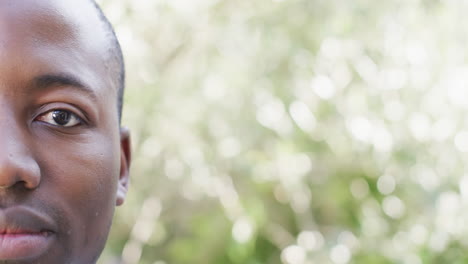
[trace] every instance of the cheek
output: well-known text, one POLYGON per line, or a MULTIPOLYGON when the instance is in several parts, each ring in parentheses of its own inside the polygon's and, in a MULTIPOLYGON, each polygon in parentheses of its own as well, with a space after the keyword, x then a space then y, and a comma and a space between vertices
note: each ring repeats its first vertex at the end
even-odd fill
POLYGON ((55 148, 54 154, 50 155, 46 162, 47 173, 41 177, 41 184, 52 184, 58 192, 62 192, 63 196, 71 200, 76 205, 82 205, 89 207, 91 202, 99 204, 109 199, 102 199, 110 195, 115 195, 116 186, 118 178, 118 170, 119 164, 118 155, 115 154, 116 150, 110 142, 102 141, 81 143, 72 147, 55 148))
POLYGON ((71 140, 64 140, 64 144, 54 144, 54 151, 48 150, 40 155, 41 159, 40 165, 42 174, 40 190, 42 194, 53 195, 61 211, 65 214, 64 221, 69 222, 62 225, 69 228, 66 233, 71 237, 73 246, 80 248, 86 247, 91 248, 99 248, 105 241, 115 206, 115 198, 119 173, 119 144, 108 137, 94 135, 93 139, 75 141, 71 140))

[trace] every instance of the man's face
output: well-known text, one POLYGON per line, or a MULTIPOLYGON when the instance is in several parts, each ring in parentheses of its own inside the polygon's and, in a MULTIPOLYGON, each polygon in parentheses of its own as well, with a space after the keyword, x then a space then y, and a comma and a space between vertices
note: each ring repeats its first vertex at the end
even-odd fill
POLYGON ((105 245, 115 205, 123 202, 128 175, 129 147, 128 134, 119 129, 117 111, 117 90, 112 84, 109 67, 117 67, 106 60, 110 43, 94 8, 87 0, 0 0, 0 263, 94 263, 105 245))

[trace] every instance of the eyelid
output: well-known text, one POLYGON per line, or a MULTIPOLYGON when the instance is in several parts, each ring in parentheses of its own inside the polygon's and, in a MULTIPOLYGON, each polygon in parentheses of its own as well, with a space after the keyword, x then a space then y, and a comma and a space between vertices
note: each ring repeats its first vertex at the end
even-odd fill
POLYGON ((35 112, 33 116, 33 120, 37 120, 39 117, 44 115, 52 111, 60 110, 69 112, 72 114, 81 121, 82 125, 89 125, 90 123, 88 116, 88 115, 79 108, 72 104, 57 102, 59 103, 50 103, 41 105, 35 112))
POLYGON ((83 123, 82 119, 72 112, 67 110, 59 109, 54 109, 39 115, 36 119, 39 121, 41 121, 48 124, 63 128, 72 128, 78 126, 83 125, 84 121, 83 123), (69 124, 64 125, 58 124, 57 123, 54 119, 54 117, 50 118, 50 116, 48 121, 47 119, 48 115, 53 114, 53 112, 54 112, 58 111, 66 112, 72 115, 73 117, 74 118, 69 121, 73 121, 77 123, 76 124, 68 125, 69 124))

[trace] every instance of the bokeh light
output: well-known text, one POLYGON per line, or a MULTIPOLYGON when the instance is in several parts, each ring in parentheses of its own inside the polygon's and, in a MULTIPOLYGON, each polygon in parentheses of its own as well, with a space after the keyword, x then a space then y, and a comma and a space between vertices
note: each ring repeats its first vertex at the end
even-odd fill
POLYGON ((196 0, 113 1, 100 0, 115 27, 124 49, 128 72, 123 124, 131 128, 134 154, 131 187, 125 205, 117 209, 109 242, 99 263, 106 264, 177 264, 182 263, 231 264, 294 264, 465 263, 468 238, 468 175, 465 170, 468 147, 468 69, 467 65, 468 21, 468 2, 455 0, 353 1, 260 0, 256 1, 196 0))

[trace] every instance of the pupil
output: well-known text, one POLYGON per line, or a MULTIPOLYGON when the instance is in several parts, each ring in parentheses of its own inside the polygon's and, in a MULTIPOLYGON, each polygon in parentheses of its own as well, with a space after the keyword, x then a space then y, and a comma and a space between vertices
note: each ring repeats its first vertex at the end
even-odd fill
POLYGON ((55 122, 59 125, 65 125, 69 122, 71 115, 69 112, 58 110, 54 111, 53 110, 52 116, 55 122))

